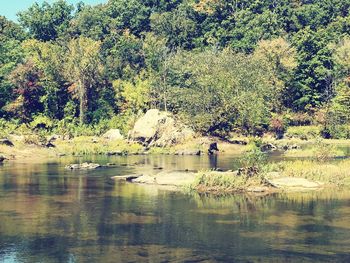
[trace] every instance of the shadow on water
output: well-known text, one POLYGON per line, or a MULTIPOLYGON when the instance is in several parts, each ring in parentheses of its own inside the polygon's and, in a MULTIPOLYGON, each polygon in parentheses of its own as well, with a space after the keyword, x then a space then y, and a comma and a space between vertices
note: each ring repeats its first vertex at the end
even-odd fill
POLYGON ((322 192, 283 194, 276 194, 271 196, 235 195, 218 197, 167 191, 151 186, 144 186, 111 181, 109 177, 134 172, 141 167, 162 167, 166 169, 194 169, 213 168, 234 169, 237 160, 229 157, 133 156, 108 158, 98 157, 91 157, 86 161, 95 161, 101 163, 114 162, 117 167, 92 171, 66 171, 63 166, 69 162, 84 161, 83 159, 62 159, 46 164, 8 164, 0 168, 0 262, 216 262, 295 261, 299 262, 320 261, 350 261, 350 228, 348 221, 350 214, 350 194, 343 192, 322 192))

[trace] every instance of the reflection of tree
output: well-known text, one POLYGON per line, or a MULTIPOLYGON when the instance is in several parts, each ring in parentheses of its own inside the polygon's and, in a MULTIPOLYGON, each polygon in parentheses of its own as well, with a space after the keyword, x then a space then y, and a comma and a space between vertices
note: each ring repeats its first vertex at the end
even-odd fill
MULTIPOLYGON (((42 260, 68 262, 73 255, 77 261, 85 261, 88 257, 92 261, 98 261, 118 258, 122 261, 128 257, 140 260, 140 252, 145 258, 157 260, 157 252, 162 253, 164 260, 202 259, 226 256, 225 260, 232 261, 238 255, 245 256, 248 252, 253 256, 268 255, 271 250, 278 259, 284 259, 283 251, 295 251, 300 248, 299 258, 308 253, 302 250, 306 244, 313 243, 316 255, 321 254, 321 244, 327 244, 329 252, 337 249, 331 245, 339 241, 349 244, 349 228, 346 220, 350 212, 348 201, 349 194, 335 193, 281 194, 274 196, 258 196, 239 194, 227 196, 193 195, 163 191, 155 187, 105 181, 107 177, 99 176, 98 172, 86 173, 69 173, 54 165, 29 165, 6 167, 6 173, 0 170, 0 243, 16 243, 18 262, 26 258, 30 263, 42 260)), ((1 251, 6 251, 7 247, 0 247, 1 251)))

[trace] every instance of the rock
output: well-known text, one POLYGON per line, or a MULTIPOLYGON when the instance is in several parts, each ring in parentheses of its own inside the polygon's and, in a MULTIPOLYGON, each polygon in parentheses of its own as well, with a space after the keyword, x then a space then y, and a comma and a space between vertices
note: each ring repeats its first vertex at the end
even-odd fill
POLYGON ((0 163, 2 163, 6 160, 8 159, 4 156, 2 155, 0 155, 0 156, 0 163))
POLYGON ((267 187, 263 187, 257 186, 255 187, 251 187, 247 188, 248 193, 249 192, 258 193, 262 193, 267 191, 268 189, 267 187))
POLYGON ((59 139, 62 139, 63 137, 59 135, 55 134, 51 135, 51 136, 47 138, 47 142, 49 143, 50 141, 51 143, 59 139))
POLYGON ((49 142, 44 145, 44 146, 48 148, 55 148, 56 147, 53 143, 49 142))
POLYGON ((219 151, 218 147, 216 142, 212 143, 211 143, 208 150, 208 154, 211 155, 218 151, 219 151))
POLYGON ((65 169, 76 170, 85 170, 96 169, 101 167, 102 166, 96 163, 83 163, 81 164, 72 164, 65 166, 65 169))
POLYGON ((112 151, 105 153, 109 156, 110 156, 116 155, 121 156, 125 154, 121 151, 112 151))
POLYGON ((155 177, 147 175, 143 175, 135 179, 130 180, 135 183, 150 184, 155 184, 155 177))
POLYGON ((102 137, 109 140, 123 140, 124 138, 122 134, 121 134, 119 129, 112 129, 108 130, 105 134, 104 133, 102 137))
POLYGON ((195 155, 199 156, 203 153, 199 150, 193 150, 195 151, 189 150, 180 150, 182 151, 177 151, 176 150, 175 155, 195 155))
POLYGON ((304 178, 294 177, 280 177, 282 178, 269 179, 267 180, 269 184, 270 184, 275 187, 280 188, 318 188, 323 185, 322 184, 308 180, 304 178))
POLYGON ((248 177, 253 177, 259 174, 259 169, 256 167, 253 166, 249 167, 243 167, 238 169, 238 171, 237 175, 240 176, 244 175, 248 177))
POLYGON ((264 144, 260 147, 262 151, 266 152, 267 151, 273 151, 277 150, 277 147, 274 145, 270 143, 265 143, 267 144, 264 144))
POLYGON ((196 174, 191 172, 181 172, 175 171, 177 172, 162 172, 158 174, 155 176, 155 180, 156 184, 163 185, 182 186, 187 184, 191 184, 195 180, 196 174))
POLYGON ((283 150, 287 150, 300 149, 300 146, 295 144, 291 145, 285 145, 283 146, 283 150))
POLYGON ((161 147, 169 146, 183 142, 189 139, 194 137, 194 132, 189 128, 183 125, 174 119, 170 114, 165 112, 161 112, 156 109, 152 109, 147 111, 145 115, 136 121, 135 126, 129 134, 129 138, 130 140, 139 142, 148 147, 152 146, 156 146, 161 147))
POLYGON ((128 181, 130 182, 142 176, 142 174, 130 174, 132 175, 116 176, 111 177, 111 179, 115 180, 128 181))
POLYGON ((4 145, 12 147, 15 145, 8 139, 0 139, 0 145, 4 145))
POLYGON ((229 140, 229 143, 233 144, 242 145, 246 145, 249 143, 247 141, 241 140, 229 140))

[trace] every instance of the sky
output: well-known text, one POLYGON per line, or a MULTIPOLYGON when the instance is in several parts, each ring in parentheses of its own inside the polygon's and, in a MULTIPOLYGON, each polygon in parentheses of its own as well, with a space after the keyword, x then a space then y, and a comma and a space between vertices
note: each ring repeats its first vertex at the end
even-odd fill
MULTIPOLYGON (((17 20, 16 14, 21 11, 25 10, 29 7, 34 3, 36 2, 41 3, 45 1, 43 0, 0 0, 0 15, 4 16, 9 19, 14 21, 18 21, 17 20)), ((83 2, 87 4, 93 5, 101 3, 105 3, 108 1, 106 0, 68 0, 66 1, 72 4, 75 4, 79 2, 83 2)), ((51 3, 55 2, 55 0, 46 0, 46 2, 51 3)))

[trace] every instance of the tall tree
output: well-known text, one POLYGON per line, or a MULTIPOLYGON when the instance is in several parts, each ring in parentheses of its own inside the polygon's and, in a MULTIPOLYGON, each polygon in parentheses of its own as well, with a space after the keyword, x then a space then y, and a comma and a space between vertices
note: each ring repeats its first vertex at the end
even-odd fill
POLYGON ((71 40, 68 44, 68 48, 66 65, 65 72, 67 79, 71 81, 72 85, 71 84, 70 90, 76 94, 79 100, 79 109, 80 123, 82 124, 86 122, 86 114, 90 98, 90 93, 96 84, 96 80, 99 78, 102 71, 102 66, 100 60, 99 54, 101 43, 88 38, 81 37, 71 40))
POLYGON ((69 23, 72 18, 72 12, 74 9, 73 5, 69 5, 65 0, 59 0, 50 5, 47 1, 44 1, 41 6, 37 3, 33 4, 29 9, 18 14, 19 20, 23 27, 28 28, 30 35, 39 40, 45 41, 54 40, 60 35, 66 32, 69 26, 69 23))

